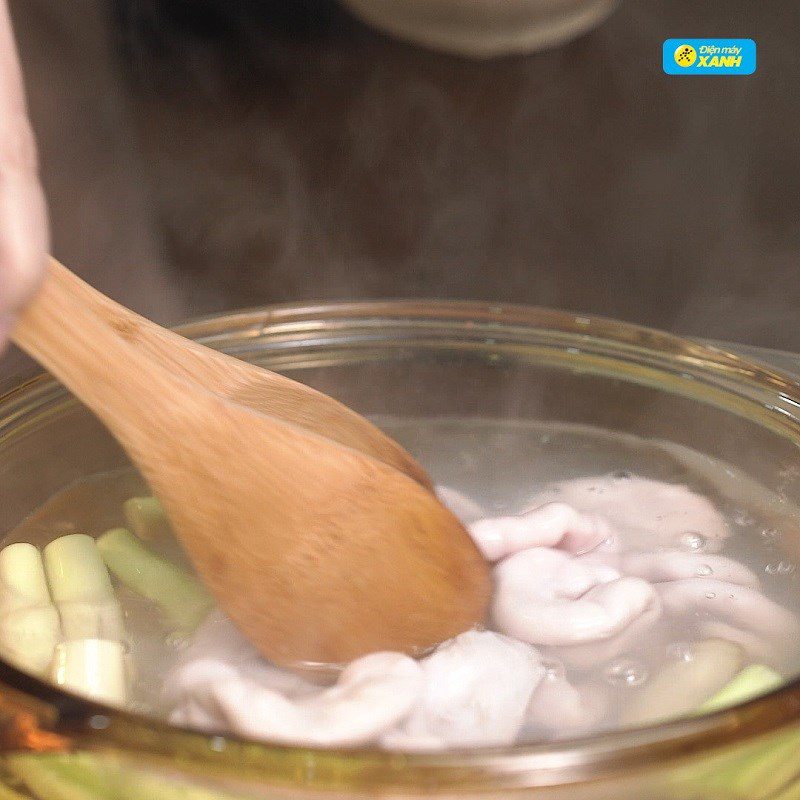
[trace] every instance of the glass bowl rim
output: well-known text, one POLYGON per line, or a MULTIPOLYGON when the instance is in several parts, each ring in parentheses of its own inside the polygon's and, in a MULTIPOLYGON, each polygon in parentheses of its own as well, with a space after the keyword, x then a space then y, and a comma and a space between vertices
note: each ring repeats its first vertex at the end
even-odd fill
MULTIPOLYGON (((697 755, 723 746, 747 742, 800 721, 800 679, 795 679, 764 696, 706 716, 613 731, 554 742, 429 753, 391 753, 374 748, 328 749, 286 746, 219 733, 202 733, 127 711, 113 709, 64 692, 0 661, 0 685, 6 694, 5 704, 11 710, 13 735, 6 734, 0 750, 62 751, 66 749, 119 750, 179 762, 182 767, 202 772, 249 774, 254 778, 296 785, 297 765, 314 762, 315 788, 358 791, 375 787, 448 787, 460 790, 518 788, 572 783, 664 763, 690 753, 697 755)), ((759 398, 766 393, 777 402, 769 410, 782 434, 800 443, 800 385, 789 375, 721 348, 664 332, 602 317, 537 307, 489 302, 434 300, 385 300, 274 305, 204 316, 175 327, 178 332, 212 346, 237 344, 228 351, 244 350, 258 339, 286 336, 289 350, 313 332, 360 330, 368 336, 385 336, 394 328, 430 336, 445 330, 485 338, 490 348, 494 338, 514 331, 552 338, 559 349, 568 341, 584 342, 588 348, 605 346, 613 359, 643 353, 662 369, 667 362, 675 372, 694 380, 697 373, 714 379, 726 392, 734 386, 759 398)), ((0 395, 0 403, 39 391, 61 389, 49 376, 41 374, 0 395)))

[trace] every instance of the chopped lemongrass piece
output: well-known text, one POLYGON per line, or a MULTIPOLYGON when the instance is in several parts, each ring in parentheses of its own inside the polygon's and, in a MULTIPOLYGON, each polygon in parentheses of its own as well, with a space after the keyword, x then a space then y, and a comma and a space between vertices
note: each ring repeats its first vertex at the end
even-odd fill
POLYGON ((6 546, 0 553, 0 583, 7 592, 9 600, 18 603, 20 607, 32 605, 50 604, 50 596, 40 552, 34 545, 26 543, 17 543, 6 546))
POLYGON ((137 536, 144 541, 153 542, 161 542, 172 538, 172 533, 168 519, 164 509, 159 500, 154 497, 133 497, 123 503, 123 512, 128 525, 137 536))
POLYGON ((69 640, 57 645, 50 678, 58 685, 94 700, 120 706, 126 704, 127 696, 124 646, 121 642, 97 639, 69 640))
POLYGON ((107 532, 97 540, 98 549, 109 570, 124 584, 154 603, 160 606, 169 624, 177 630, 187 633, 193 632, 213 607, 214 602, 197 579, 149 549, 126 529, 116 528, 107 532))
POLYGON ((762 664, 754 664, 747 667, 736 675, 730 682, 698 708, 698 713, 709 713, 739 704, 769 692, 779 687, 783 682, 782 676, 770 667, 762 664))
POLYGON ((52 541, 44 549, 44 563, 52 597, 60 615, 63 635, 66 640, 99 639, 122 641, 124 637, 122 612, 113 590, 109 576, 94 539, 84 534, 72 534, 52 541))
POLYGON ((5 547, 0 553, 0 654, 16 666, 37 675, 45 674, 52 660, 54 649, 61 637, 61 629, 58 612, 51 602, 44 571, 41 554, 37 548, 28 543, 17 543, 5 547))

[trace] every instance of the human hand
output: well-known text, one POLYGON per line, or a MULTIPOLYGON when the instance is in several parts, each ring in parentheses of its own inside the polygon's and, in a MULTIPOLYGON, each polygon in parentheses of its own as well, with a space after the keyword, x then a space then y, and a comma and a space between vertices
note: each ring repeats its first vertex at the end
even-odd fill
POLYGON ((44 272, 49 236, 46 203, 38 177, 36 146, 28 118, 21 73, 6 0, 0 0, 0 351, 10 333, 14 317, 35 289, 44 272))

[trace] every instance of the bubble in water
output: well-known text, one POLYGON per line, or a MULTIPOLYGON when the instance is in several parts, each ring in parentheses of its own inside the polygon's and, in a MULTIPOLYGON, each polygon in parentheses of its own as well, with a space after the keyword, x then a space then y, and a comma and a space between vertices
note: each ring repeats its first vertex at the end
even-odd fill
POLYGON ((694 657, 691 643, 683 641, 678 642, 673 642, 668 645, 666 651, 668 657, 678 661, 688 662, 693 660, 694 657))
POLYGON ((628 687, 637 687, 643 684, 647 680, 648 674, 645 665, 637 661, 626 659, 619 659, 610 663, 606 668, 604 672, 604 676, 607 682, 613 686, 628 687))
POLYGON ((704 594, 707 599, 712 599, 716 598, 716 593, 712 592, 708 592, 704 594))
POLYGON ((745 527, 753 525, 755 521, 749 513, 743 509, 735 509, 733 512, 732 517, 734 524, 740 527, 745 527))
POLYGON ((564 666, 560 661, 554 660, 543 660, 542 665, 544 669, 544 679, 553 680, 561 679, 565 677, 565 670, 564 666))
POLYGON ((687 531, 680 534, 678 538, 678 543, 681 548, 693 552, 701 552, 706 549, 708 542, 706 537, 698 531, 687 531))
POLYGON ((765 573, 772 575, 788 575, 794 573, 796 568, 794 564, 786 561, 780 561, 775 563, 766 565, 765 568, 765 573))
POLYGON ((713 570, 709 564, 703 564, 698 567, 697 572, 697 576, 708 576, 712 574, 713 570))

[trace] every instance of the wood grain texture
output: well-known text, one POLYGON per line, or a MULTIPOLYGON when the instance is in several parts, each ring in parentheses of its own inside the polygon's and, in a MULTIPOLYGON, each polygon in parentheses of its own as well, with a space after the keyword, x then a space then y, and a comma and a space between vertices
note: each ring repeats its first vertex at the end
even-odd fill
POLYGON ((79 279, 53 258, 49 268, 61 285, 79 298, 85 305, 104 317, 120 337, 170 370, 173 374, 198 382, 219 396, 302 427, 383 461, 408 475, 430 489, 432 485, 426 473, 405 450, 373 424, 343 404, 312 388, 278 374, 203 346, 158 325, 115 302, 79 279))
MULTIPOLYGON (((53 262, 46 282, 14 332, 15 341, 71 389, 113 432, 164 504, 180 540, 223 608, 263 654, 281 665, 301 660, 344 662, 364 653, 384 649, 416 652, 481 622, 490 593, 489 570, 463 527, 425 485, 387 463, 332 438, 338 421, 326 399, 296 387, 291 402, 275 404, 280 413, 298 402, 308 406, 297 418, 314 419, 313 406, 321 405, 329 437, 264 412, 272 408, 267 390, 257 411, 219 393, 227 364, 210 351, 207 372, 202 350, 164 334, 156 346, 152 328, 116 305, 95 296, 66 269, 53 262), (172 346, 171 358, 160 358, 172 346)), ((384 434, 370 444, 382 453, 384 434)), ((270 387, 278 394, 285 378, 270 387)))

